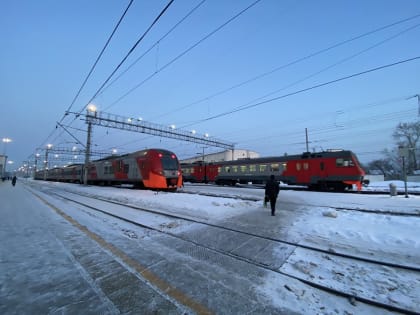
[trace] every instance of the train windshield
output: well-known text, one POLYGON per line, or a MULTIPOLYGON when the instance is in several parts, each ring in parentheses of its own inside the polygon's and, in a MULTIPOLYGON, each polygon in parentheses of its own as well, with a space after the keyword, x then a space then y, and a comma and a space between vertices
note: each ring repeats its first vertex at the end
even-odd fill
POLYGON ((164 170, 178 170, 179 166, 177 158, 170 155, 163 155, 161 158, 162 166, 164 170))

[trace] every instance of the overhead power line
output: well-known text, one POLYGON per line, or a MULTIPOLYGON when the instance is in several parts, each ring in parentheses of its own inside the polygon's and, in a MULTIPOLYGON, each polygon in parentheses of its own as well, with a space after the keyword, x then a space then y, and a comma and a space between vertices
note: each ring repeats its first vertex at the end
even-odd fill
MULTIPOLYGON (((263 73, 262 73, 244 81, 236 84, 193 102, 186 105, 180 107, 172 111, 163 114, 157 117, 162 117, 169 114, 182 110, 209 100, 215 97, 226 93, 247 84, 263 78, 276 72, 287 68, 291 66, 299 63, 322 54, 329 51, 342 46, 349 43, 368 36, 384 30, 412 20, 420 17, 420 14, 417 14, 410 17, 385 25, 375 29, 353 37, 342 41, 302 57, 296 59, 290 62, 263 73)), ((415 26, 397 34, 386 40, 384 42, 402 34, 403 32, 408 31, 418 26, 419 25, 415 25, 415 26)), ((381 42, 376 45, 382 44, 381 42)))
MULTIPOLYGON (((111 40, 126 14, 132 4, 134 0, 130 0, 129 4, 128 5, 117 23, 112 32, 101 51, 82 84, 66 111, 63 115, 59 122, 59 123, 63 123, 62 122, 66 116, 66 113, 71 110, 71 109, 87 82, 103 54, 105 50, 108 46, 111 40)), ((55 131, 57 129, 53 129, 52 131, 45 140, 44 143, 48 141, 48 140, 52 135, 55 131)))
POLYGON ((190 51, 199 45, 213 35, 230 23, 262 0, 256 0, 244 9, 231 18, 211 32, 198 41, 187 49, 181 53, 159 69, 129 90, 119 98, 104 109, 106 110, 110 108, 119 102, 141 86, 152 78, 160 72, 168 67, 182 57, 190 51))
POLYGON ((140 43, 158 21, 163 15, 174 1, 175 0, 170 0, 168 3, 155 19, 143 34, 136 42, 131 48, 126 55, 116 67, 104 82, 93 96, 89 101, 79 112, 80 113, 84 111, 87 107, 96 97, 104 87, 127 59, 133 52, 140 43))
MULTIPOLYGON (((136 42, 131 48, 126 55, 104 82, 94 95, 87 103, 78 113, 79 114, 81 114, 87 107, 96 97, 102 89, 108 82, 112 77, 118 70, 131 54, 135 49, 138 45, 144 38, 151 29, 157 22, 162 16, 173 2, 175 0, 170 0, 168 3, 155 19, 152 23, 139 39, 136 42)), ((45 142, 50 138, 55 131, 55 129, 54 129, 47 138, 45 142)), ((74 122, 74 121, 77 117, 77 115, 76 116, 70 124, 74 122)), ((67 112, 63 115, 65 116, 69 113, 67 112)))
POLYGON ((406 63, 420 59, 420 55, 415 57, 399 61, 389 64, 367 70, 336 79, 319 84, 283 95, 263 101, 243 107, 215 115, 198 121, 181 127, 183 128, 207 121, 222 117, 231 114, 252 108, 268 103, 295 95, 315 89, 325 86, 352 78, 356 77, 370 73, 387 68, 406 63))
POLYGON ((105 87, 102 90, 99 94, 100 95, 101 94, 117 81, 126 73, 136 64, 146 55, 154 48, 159 44, 171 33, 194 12, 207 0, 202 0, 201 2, 192 9, 179 21, 167 32, 160 38, 148 49, 139 57, 133 62, 123 71, 115 78, 105 87))
MULTIPOLYGON (((81 92, 88 80, 96 66, 102 56, 104 52, 118 28, 121 23, 134 0, 130 0, 130 1, 127 7, 123 13, 108 39, 97 58, 90 70, 88 74, 82 84, 74 98, 72 102, 66 111, 66 113, 71 110, 71 109, 81 92)), ((66 115, 65 113, 59 122, 61 123, 66 115)))

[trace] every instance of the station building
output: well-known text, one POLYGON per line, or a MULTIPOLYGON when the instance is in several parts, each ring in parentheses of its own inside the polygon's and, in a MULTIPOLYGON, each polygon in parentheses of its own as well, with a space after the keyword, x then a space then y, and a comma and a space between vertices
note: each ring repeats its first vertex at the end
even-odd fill
POLYGON ((194 157, 180 161, 182 163, 192 163, 200 161, 210 162, 208 163, 217 162, 244 159, 256 158, 260 157, 260 154, 254 151, 247 150, 241 149, 235 149, 233 150, 227 150, 220 152, 208 154, 198 155, 194 157))

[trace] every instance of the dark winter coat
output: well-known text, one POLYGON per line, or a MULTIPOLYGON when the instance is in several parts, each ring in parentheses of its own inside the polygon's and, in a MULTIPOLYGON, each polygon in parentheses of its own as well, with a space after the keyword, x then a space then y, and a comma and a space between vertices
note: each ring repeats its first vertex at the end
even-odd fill
POLYGON ((274 178, 271 177, 269 181, 268 180, 265 186, 265 195, 269 197, 271 199, 276 199, 279 193, 279 186, 278 182, 275 181, 274 178))

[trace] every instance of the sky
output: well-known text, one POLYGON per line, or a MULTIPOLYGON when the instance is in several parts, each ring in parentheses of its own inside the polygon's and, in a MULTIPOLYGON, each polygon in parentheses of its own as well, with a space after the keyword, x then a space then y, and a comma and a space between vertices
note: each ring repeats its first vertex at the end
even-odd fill
MULTIPOLYGON (((408 199, 402 195, 391 197, 387 195, 343 194, 281 190, 278 198, 276 217, 271 217, 269 209, 263 208, 263 190, 186 184, 182 191, 187 191, 191 194, 144 191, 106 187, 91 187, 61 183, 49 183, 22 179, 18 185, 25 183, 37 191, 44 191, 43 197, 91 231, 100 235, 106 235, 111 242, 121 234, 129 232, 136 237, 143 246, 147 246, 150 235, 146 238, 142 237, 145 232, 125 222, 86 209, 53 197, 51 190, 117 215, 175 235, 195 235, 196 230, 202 231, 202 227, 189 223, 161 217, 153 214, 114 205, 110 207, 98 199, 106 199, 190 218, 203 222, 219 224, 237 229, 246 228, 246 232, 261 234, 261 226, 264 226, 264 236, 278 238, 284 224, 288 224, 287 239, 299 240, 299 244, 317 248, 330 248, 334 251, 409 266, 419 267, 420 240, 417 232, 420 227, 418 196, 410 195, 408 199), (223 194, 229 198, 198 195, 199 192, 223 194), (84 198, 70 192, 77 192, 94 198, 84 198), (255 201, 237 198, 238 196, 253 197, 255 201), (378 213, 362 212, 372 210, 378 213), (361 209, 358 211, 344 209, 361 209)), ((320 285, 353 295, 414 312, 418 311, 418 302, 420 297, 419 276, 418 272, 354 261, 297 247, 284 262, 284 244, 277 244, 267 250, 274 253, 272 258, 281 263, 274 264, 274 269, 297 278, 316 282, 320 285)), ((330 294, 320 297, 320 291, 281 274, 271 271, 262 274, 251 300, 267 299, 265 304, 298 313, 314 313, 322 306, 323 313, 356 314, 382 314, 387 313, 358 302, 353 305, 347 300, 330 294), (285 290, 285 284, 292 293, 285 290)), ((218 293, 224 285, 207 292, 204 300, 211 301, 225 295, 218 293)), ((264 264, 272 267, 269 253, 257 255, 251 254, 251 261, 265 259, 264 264)), ((383 190, 392 182, 375 182, 370 185, 370 190, 383 190)), ((168 257, 177 257, 167 248, 168 242, 159 247, 159 253, 168 257)), ((242 281, 244 277, 230 271, 229 277, 239 277, 227 283, 242 281)), ((411 192, 420 190, 418 183, 407 183, 411 192)), ((400 191, 404 191, 404 182, 393 181, 400 191)), ((188 257, 190 267, 196 264, 196 256, 188 257)), ((214 281, 209 273, 202 273, 208 275, 208 283, 214 281)), ((218 308, 216 313, 227 313, 218 308)), ((129 246, 132 250, 136 251, 136 246, 129 246)), ((226 304, 208 302, 213 305, 226 304)))
MULTIPOLYGON (((0 154, 6 154, 16 167, 25 161, 33 160, 36 153, 43 155, 48 142, 56 148, 82 147, 76 141, 86 144, 86 124, 82 117, 89 102, 95 104, 100 112, 136 118, 164 126, 175 125, 177 129, 190 130, 235 144, 235 148, 256 151, 261 157, 306 152, 305 129, 308 133, 309 151, 344 148, 354 151, 363 164, 383 156, 381 151, 396 149, 392 134, 398 123, 419 121, 419 104, 415 95, 420 94, 419 77, 420 59, 409 60, 420 56, 420 3, 415 0, 361 1, 259 0, 228 1, 174 0, 145 35, 147 30, 169 1, 125 1, 20 1, 2 0, 0 4, 0 37, 2 41, 0 56, 0 137, 12 139, 9 143, 2 142, 0 154), (78 92, 128 5, 127 12, 83 88, 78 92), (137 41, 138 44, 121 64, 137 41)), ((93 150, 109 152, 113 149, 126 153, 153 147, 169 149, 183 159, 224 149, 99 126, 93 126, 93 150)), ((64 163, 74 157, 69 155, 55 158, 64 163)))

